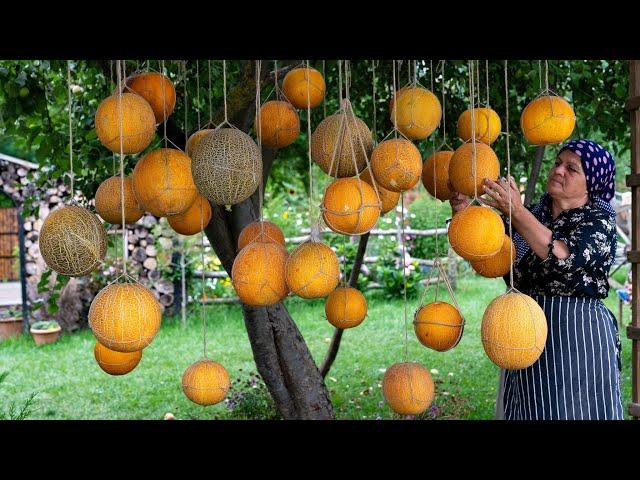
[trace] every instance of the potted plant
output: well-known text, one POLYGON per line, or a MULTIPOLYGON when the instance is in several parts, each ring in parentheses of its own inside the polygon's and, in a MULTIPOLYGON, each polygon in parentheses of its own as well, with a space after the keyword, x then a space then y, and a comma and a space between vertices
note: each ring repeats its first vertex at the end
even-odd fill
POLYGON ((4 312, 0 312, 0 341, 16 336, 19 336, 22 332, 23 319, 21 313, 15 309, 11 308, 4 312))
POLYGON ((41 321, 36 322, 31 326, 30 331, 35 342, 38 346, 45 344, 53 343, 58 340, 61 330, 60 324, 53 320, 41 321))

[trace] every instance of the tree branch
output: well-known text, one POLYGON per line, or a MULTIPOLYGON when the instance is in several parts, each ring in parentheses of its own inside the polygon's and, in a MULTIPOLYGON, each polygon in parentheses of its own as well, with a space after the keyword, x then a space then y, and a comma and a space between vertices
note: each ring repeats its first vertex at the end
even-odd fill
POLYGON ((538 146, 536 149, 534 163, 533 162, 531 173, 527 181, 527 187, 525 192, 524 205, 530 205, 533 200, 533 197, 535 193, 535 188, 537 180, 541 167, 542 161, 544 157, 545 146, 538 146))

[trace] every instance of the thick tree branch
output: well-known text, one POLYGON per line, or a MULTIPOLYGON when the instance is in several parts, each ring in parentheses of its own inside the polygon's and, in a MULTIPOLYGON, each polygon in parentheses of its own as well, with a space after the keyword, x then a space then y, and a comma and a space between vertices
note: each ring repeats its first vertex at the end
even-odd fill
POLYGON ((527 181, 527 187, 525 192, 524 205, 530 205, 533 200, 533 196, 535 195, 535 188, 537 180, 541 167, 542 161, 544 157, 545 146, 538 146, 536 149, 534 161, 532 168, 531 173, 527 181))

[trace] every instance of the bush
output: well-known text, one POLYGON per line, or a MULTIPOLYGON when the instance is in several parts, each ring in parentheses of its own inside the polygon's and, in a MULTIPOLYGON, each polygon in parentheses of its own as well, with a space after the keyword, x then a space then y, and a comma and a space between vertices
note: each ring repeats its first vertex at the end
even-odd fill
MULTIPOLYGON (((431 229, 436 227, 436 214, 437 212, 438 228, 446 228, 446 220, 451 217, 451 210, 448 202, 443 202, 434 198, 427 194, 424 194, 408 206, 408 211, 409 221, 412 229, 431 229)), ((428 237, 413 237, 407 245, 408 251, 413 258, 432 259, 436 257, 436 236, 428 237)), ((448 239, 446 234, 438 234, 438 241, 439 251, 441 256, 446 256, 448 248, 448 239)))

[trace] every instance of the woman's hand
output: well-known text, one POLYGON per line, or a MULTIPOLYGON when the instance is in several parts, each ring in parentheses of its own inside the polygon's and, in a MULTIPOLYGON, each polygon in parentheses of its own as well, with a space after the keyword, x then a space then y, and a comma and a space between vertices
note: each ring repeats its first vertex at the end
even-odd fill
POLYGON ((508 184, 506 179, 501 179, 498 183, 486 178, 483 183, 483 190, 491 199, 480 199, 481 202, 489 206, 496 208, 506 215, 509 215, 509 203, 511 203, 511 214, 517 213, 523 206, 520 193, 513 177, 510 177, 508 184))
POLYGON ((452 215, 454 215, 468 206, 471 202, 469 197, 459 192, 454 191, 450 182, 448 182, 448 187, 452 194, 451 198, 449 200, 452 210, 452 215))

